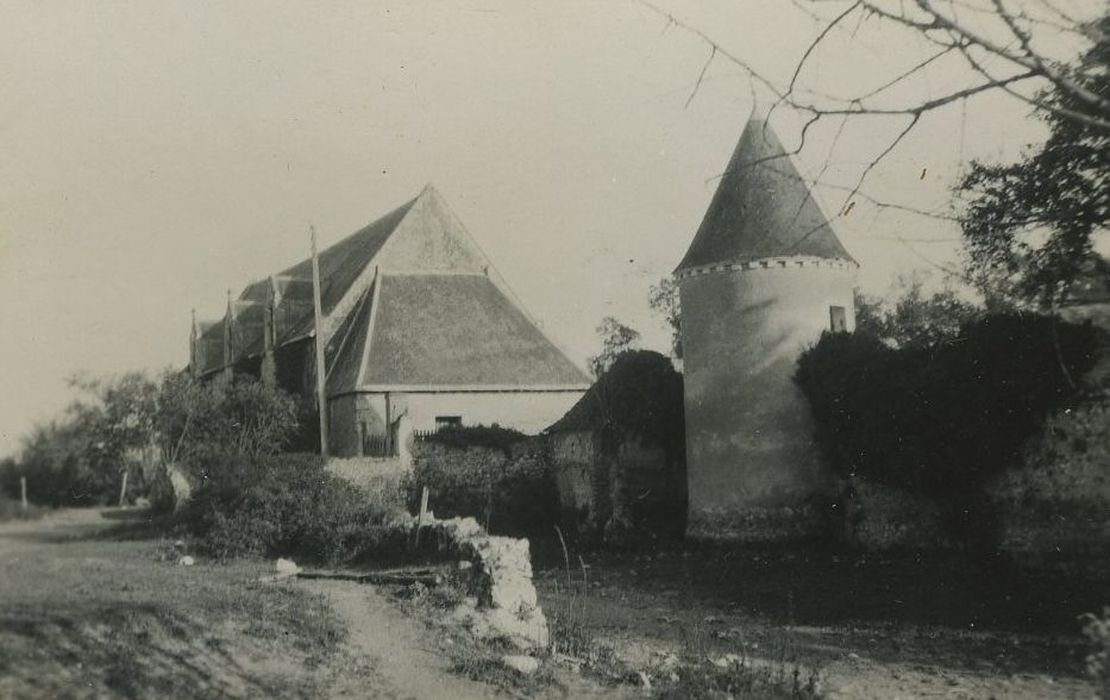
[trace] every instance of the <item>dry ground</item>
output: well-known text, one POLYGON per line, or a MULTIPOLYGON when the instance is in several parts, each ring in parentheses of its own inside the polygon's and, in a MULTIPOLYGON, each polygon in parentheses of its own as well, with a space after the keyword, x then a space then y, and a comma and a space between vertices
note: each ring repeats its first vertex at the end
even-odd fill
POLYGON ((432 651, 436 644, 421 623, 404 617, 374 587, 343 584, 306 587, 297 582, 262 584, 257 579, 271 571, 266 561, 178 566, 171 542, 153 539, 139 527, 110 528, 136 511, 61 510, 34 522, 17 521, 0 525, 0 698, 105 698, 324 697, 387 698, 490 697, 494 688, 454 677, 432 651))
POLYGON ((732 652, 787 667, 820 668, 826 696, 837 698, 1094 698, 1095 690, 1083 675, 1084 645, 1075 616, 1110 602, 1110 579, 1096 575, 1023 568, 1002 561, 984 562, 966 558, 876 557, 837 555, 815 551, 719 548, 683 551, 678 548, 652 554, 585 554, 582 566, 573 556, 571 570, 553 558, 537 574, 541 603, 548 615, 568 614, 585 623, 591 637, 613 645, 620 656, 647 669, 656 651, 717 655, 732 652))

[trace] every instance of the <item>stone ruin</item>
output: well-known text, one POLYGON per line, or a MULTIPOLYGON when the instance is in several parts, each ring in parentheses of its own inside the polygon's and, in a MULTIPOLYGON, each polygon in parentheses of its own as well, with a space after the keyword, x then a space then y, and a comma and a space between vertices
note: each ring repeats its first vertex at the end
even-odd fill
POLYGON ((537 593, 533 584, 529 540, 489 535, 472 517, 437 520, 432 516, 421 532, 434 538, 440 550, 458 558, 462 583, 468 596, 462 604, 449 614, 448 622, 464 627, 476 638, 484 640, 506 640, 519 649, 542 649, 548 645, 548 628, 546 619, 538 604, 537 593))

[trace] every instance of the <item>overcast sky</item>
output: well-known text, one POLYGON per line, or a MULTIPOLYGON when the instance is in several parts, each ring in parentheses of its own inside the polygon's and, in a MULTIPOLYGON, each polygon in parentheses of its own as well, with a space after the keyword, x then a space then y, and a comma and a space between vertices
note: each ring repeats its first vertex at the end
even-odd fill
MULTIPOLYGON (((186 364, 190 308, 204 318, 222 316, 226 293, 306 256, 310 222, 327 246, 416 195, 427 182, 434 183, 533 314, 580 361, 598 349, 594 328, 603 316, 614 315, 643 332, 647 345, 666 348, 667 334, 646 308, 647 287, 672 271, 690 241, 753 104, 749 81, 719 55, 687 107, 694 84, 711 50, 704 42, 633 0, 495 0, 363 2, 55 2, 2 0, 0 11, 0 312, 7 338, 0 353, 0 454, 11 451, 33 422, 55 415, 72 397, 64 379, 79 370, 99 374, 186 364)), ((942 206, 961 161, 1011 158, 1044 135, 1025 107, 1005 96, 990 96, 932 114, 869 176, 868 192, 927 210, 942 206)), ((656 1, 776 79, 787 79, 818 24, 784 0, 656 1)), ((895 272, 953 262, 959 232, 941 222, 861 204, 836 225, 845 246, 861 262, 860 285, 881 293, 895 272)), ((835 35, 804 76, 807 85, 834 94, 862 84, 876 84, 926 55, 924 46, 871 22, 835 35)), ((832 183, 850 184, 902 123, 863 118, 850 122, 829 156, 838 122, 819 123, 798 162, 832 183)), ((891 94, 893 99, 921 97, 972 81, 963 66, 941 65, 891 94)), ((783 110, 773 122, 785 143, 797 144, 797 118, 783 110)), ((843 192, 819 192, 827 212, 840 210, 843 192)))

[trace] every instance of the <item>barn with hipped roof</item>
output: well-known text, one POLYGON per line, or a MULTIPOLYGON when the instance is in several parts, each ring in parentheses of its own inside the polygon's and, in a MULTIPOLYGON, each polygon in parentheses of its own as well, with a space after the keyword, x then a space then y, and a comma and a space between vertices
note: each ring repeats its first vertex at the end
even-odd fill
MULTIPOLYGON (((590 379, 552 341, 514 295, 437 191, 428 185, 419 196, 319 253, 326 396, 331 453, 342 457, 395 451, 401 431, 430 431, 447 425, 494 424, 536 433, 564 414, 586 391, 590 379)), ((268 278, 248 285, 237 298, 229 298, 224 318, 210 323, 193 322, 190 368, 197 377, 226 380, 236 374, 248 374, 306 397, 315 394, 315 322, 310 258, 268 278)))

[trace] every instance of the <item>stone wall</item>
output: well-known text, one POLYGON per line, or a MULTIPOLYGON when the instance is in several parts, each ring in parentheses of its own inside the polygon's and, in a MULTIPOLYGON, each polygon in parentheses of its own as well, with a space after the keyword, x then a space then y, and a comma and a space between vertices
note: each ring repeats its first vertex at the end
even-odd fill
POLYGON ((596 525, 600 503, 597 497, 597 485, 594 476, 600 456, 596 448, 593 433, 588 431, 569 431, 548 436, 549 452, 565 523, 577 531, 593 529, 596 525))
POLYGON ((1049 417, 1042 435, 1030 445, 1020 468, 1001 475, 990 484, 990 491, 999 521, 1002 549, 1018 556, 1104 556, 1110 552, 1110 397, 1099 401, 1049 417))
MULTIPOLYGON (((1018 466, 991 479, 986 486, 987 527, 993 525, 992 535, 1000 552, 1025 559, 1106 557, 1110 552, 1110 439, 1110 400, 1070 409, 1049 418, 1041 435, 1033 436, 1018 466)), ((945 533, 941 503, 914 494, 857 480, 842 486, 842 534, 848 543, 870 550, 897 548, 945 549, 955 544, 945 533)))
POLYGON ((566 524, 581 533, 602 535, 606 541, 616 544, 640 537, 681 536, 685 518, 685 475, 681 464, 672 463, 664 449, 634 435, 626 436, 611 454, 602 449, 602 437, 592 430, 563 431, 545 437, 566 524))

